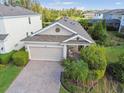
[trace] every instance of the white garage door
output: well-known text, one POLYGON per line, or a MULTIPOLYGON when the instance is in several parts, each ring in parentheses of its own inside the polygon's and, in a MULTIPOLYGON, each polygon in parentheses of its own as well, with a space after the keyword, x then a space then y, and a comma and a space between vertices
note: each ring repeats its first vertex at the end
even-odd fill
POLYGON ((31 46, 29 47, 30 55, 31 60, 46 60, 55 61, 59 61, 63 59, 63 48, 61 47, 45 47, 47 46, 43 47, 37 47, 31 46))

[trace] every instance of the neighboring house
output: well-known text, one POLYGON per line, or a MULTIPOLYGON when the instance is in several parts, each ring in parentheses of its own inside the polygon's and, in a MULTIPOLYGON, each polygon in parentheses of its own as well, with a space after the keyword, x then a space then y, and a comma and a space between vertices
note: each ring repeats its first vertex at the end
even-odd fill
POLYGON ((123 27, 124 26, 123 21, 124 21, 124 17, 123 17, 124 16, 124 9, 104 10, 103 11, 100 11, 95 14, 95 17, 93 19, 102 19, 102 20, 107 20, 107 22, 109 22, 108 24, 110 24, 113 21, 113 22, 111 25, 115 24, 116 26, 115 28, 118 28, 120 33, 121 32, 121 30, 123 27), (118 24, 119 21, 121 22, 118 24), (116 20, 116 21, 115 20, 116 20), (118 21, 117 20, 118 20, 118 21), (109 21, 110 21, 110 22, 109 21), (114 22, 115 22, 115 23, 114 22), (117 24, 117 25, 116 24, 117 24))
POLYGON ((6 3, 7 5, 9 0, 0 0, 0 4, 5 4, 6 3))
POLYGON ((105 16, 109 10, 101 10, 96 12, 94 17, 92 18, 95 19, 104 19, 105 16))
POLYGON ((95 14, 96 11, 94 10, 95 11, 91 10, 93 11, 84 11, 83 16, 84 14, 84 18, 89 19, 90 19, 94 18, 95 14))
POLYGON ((20 41, 25 38, 29 35, 30 35, 39 30, 42 29, 41 21, 40 19, 40 15, 33 12, 24 8, 17 6, 14 7, 9 5, 4 5, 0 4, 0 53, 7 53, 13 50, 17 50, 23 47, 24 46, 23 42, 20 41))
POLYGON ((78 52, 79 47, 84 46, 90 46, 88 45, 95 43, 82 26, 77 22, 70 19, 66 17, 65 17, 61 19, 48 26, 40 31, 31 36, 28 37, 22 40, 25 44, 25 46, 27 49, 29 53, 29 56, 30 60, 42 60, 59 61, 67 58, 68 53, 73 52, 78 52))

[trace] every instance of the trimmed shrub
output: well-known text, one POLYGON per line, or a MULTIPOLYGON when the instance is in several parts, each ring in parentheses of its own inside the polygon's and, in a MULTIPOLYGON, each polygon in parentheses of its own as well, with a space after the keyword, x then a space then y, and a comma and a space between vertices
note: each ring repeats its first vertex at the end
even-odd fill
POLYGON ((75 61, 71 61, 68 59, 69 60, 65 60, 65 66, 64 67, 66 76, 70 79, 78 81, 82 81, 86 80, 88 73, 88 64, 86 63, 82 60, 75 61))
POLYGON ((12 52, 5 54, 0 54, 0 63, 6 65, 4 64, 8 64, 11 60, 12 56, 15 51, 12 51, 12 52))
POLYGON ((28 53, 24 51, 19 51, 15 53, 14 53, 12 57, 14 64, 18 66, 25 66, 28 62, 28 53))
POLYGON ((88 73, 92 75, 88 75, 94 77, 97 79, 95 80, 102 78, 104 75, 105 69, 106 71, 107 62, 106 55, 104 47, 101 47, 96 45, 92 45, 86 48, 82 48, 81 51, 81 55, 83 60, 88 63, 89 70, 92 72, 88 73))

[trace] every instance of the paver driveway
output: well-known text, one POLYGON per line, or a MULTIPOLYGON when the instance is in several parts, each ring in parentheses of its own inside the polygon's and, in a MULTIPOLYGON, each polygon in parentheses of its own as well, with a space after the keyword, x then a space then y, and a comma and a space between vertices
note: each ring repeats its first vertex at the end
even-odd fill
POLYGON ((17 78, 12 84, 6 92, 7 93, 59 93, 60 85, 60 76, 62 69, 62 68, 58 62, 54 62, 42 61, 32 61, 28 63, 28 64, 23 70, 17 78))

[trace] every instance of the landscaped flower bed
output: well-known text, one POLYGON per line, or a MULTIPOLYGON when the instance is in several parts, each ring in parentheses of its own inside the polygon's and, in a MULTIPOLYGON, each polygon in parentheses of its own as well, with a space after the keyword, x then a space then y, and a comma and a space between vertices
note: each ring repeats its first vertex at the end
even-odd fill
POLYGON ((70 93, 78 93, 87 92, 85 93, 92 91, 92 90, 98 83, 98 81, 91 81, 83 82, 81 83, 80 81, 80 83, 74 80, 70 80, 70 79, 66 77, 65 73, 62 72, 61 75, 61 83, 64 88, 70 93))

